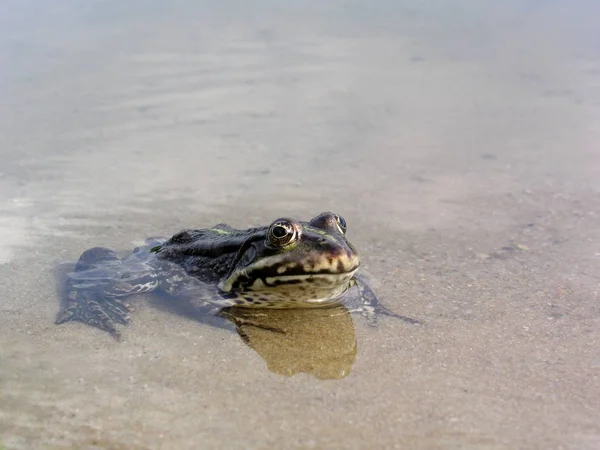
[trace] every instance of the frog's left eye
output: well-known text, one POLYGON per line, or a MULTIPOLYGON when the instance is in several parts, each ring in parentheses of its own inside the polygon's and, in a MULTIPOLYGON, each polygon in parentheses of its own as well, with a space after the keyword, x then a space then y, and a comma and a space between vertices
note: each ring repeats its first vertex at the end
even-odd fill
POLYGON ((334 217, 335 215, 336 222, 342 234, 345 234, 347 229, 347 226, 346 221, 342 216, 335 214, 334 217))
POLYGON ((268 231, 267 238, 268 244, 275 247, 283 247, 297 240, 298 236, 297 228, 289 221, 282 219, 274 222, 270 227, 268 231))

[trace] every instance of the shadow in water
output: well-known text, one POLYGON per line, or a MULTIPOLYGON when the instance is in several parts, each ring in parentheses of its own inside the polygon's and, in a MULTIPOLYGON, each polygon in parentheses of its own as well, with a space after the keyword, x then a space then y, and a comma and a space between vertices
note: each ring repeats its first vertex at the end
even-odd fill
POLYGON ((301 372, 310 374, 319 379, 339 379, 348 375, 357 355, 357 345, 353 320, 349 311, 343 306, 320 309, 285 309, 279 310, 240 308, 225 308, 217 313, 199 308, 188 301, 156 294, 151 296, 152 302, 157 308, 218 328, 235 329, 243 341, 264 359, 270 371, 288 377, 301 372))
POLYGON ((322 309, 268 310, 258 310, 235 308, 227 308, 226 313, 253 324, 236 324, 237 331, 246 344, 256 351, 265 361, 270 371, 285 376, 291 376, 297 373, 307 373, 319 379, 340 379, 348 375, 356 358, 357 346, 354 327, 351 315, 345 307, 322 309), (262 324, 268 328, 278 328, 281 332, 261 328, 262 324))

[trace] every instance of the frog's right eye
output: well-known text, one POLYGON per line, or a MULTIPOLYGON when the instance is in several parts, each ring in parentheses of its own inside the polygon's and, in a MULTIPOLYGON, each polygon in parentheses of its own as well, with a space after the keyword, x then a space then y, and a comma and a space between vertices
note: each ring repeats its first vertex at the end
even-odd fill
POLYGON ((337 214, 334 214, 335 219, 338 227, 342 233, 343 234, 345 234, 347 230, 347 224, 344 218, 341 216, 337 214))
POLYGON ((275 247, 283 247, 292 243, 298 239, 299 232, 296 225, 290 221, 285 219, 279 219, 272 224, 269 229, 267 235, 267 241, 270 246, 275 247))

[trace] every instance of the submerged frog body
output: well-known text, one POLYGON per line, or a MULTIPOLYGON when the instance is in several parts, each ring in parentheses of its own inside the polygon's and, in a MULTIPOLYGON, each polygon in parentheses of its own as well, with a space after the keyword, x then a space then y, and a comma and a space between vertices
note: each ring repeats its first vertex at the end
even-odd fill
POLYGON ((356 273, 361 262, 355 249, 346 238, 346 222, 341 216, 326 211, 307 222, 286 218, 277 219, 269 226, 238 230, 222 223, 210 229, 184 230, 168 239, 151 238, 125 258, 120 259, 114 251, 99 246, 83 253, 67 282, 68 306, 58 315, 57 324, 72 320, 79 320, 119 336, 116 323, 129 323, 129 307, 123 300, 126 296, 158 290, 174 296, 189 298, 195 305, 212 307, 217 310, 230 307, 249 308, 312 308, 344 305, 351 311, 361 312, 372 323, 378 314, 390 315, 412 323, 417 321, 394 313, 382 306, 371 288, 356 273))

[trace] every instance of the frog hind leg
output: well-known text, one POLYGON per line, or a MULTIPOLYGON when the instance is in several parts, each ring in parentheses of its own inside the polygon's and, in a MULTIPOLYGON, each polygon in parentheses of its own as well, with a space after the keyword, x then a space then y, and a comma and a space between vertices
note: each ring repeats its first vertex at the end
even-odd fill
POLYGON ((378 317, 382 315, 393 317, 411 324, 423 324, 419 320, 398 314, 383 305, 375 293, 363 279, 355 276, 352 281, 352 285, 346 293, 343 301, 344 305, 352 312, 360 313, 366 319, 368 324, 374 326, 377 324, 378 317))
POLYGON ((154 290, 158 284, 158 277, 156 271, 149 265, 137 259, 120 259, 113 250, 97 247, 88 250, 82 254, 77 263, 74 271, 68 275, 67 284, 67 299, 66 306, 58 315, 55 323, 60 324, 73 320, 80 321, 108 332, 118 340, 120 333, 116 326, 117 322, 124 325, 130 322, 129 312, 130 308, 122 299, 124 297, 154 290))

